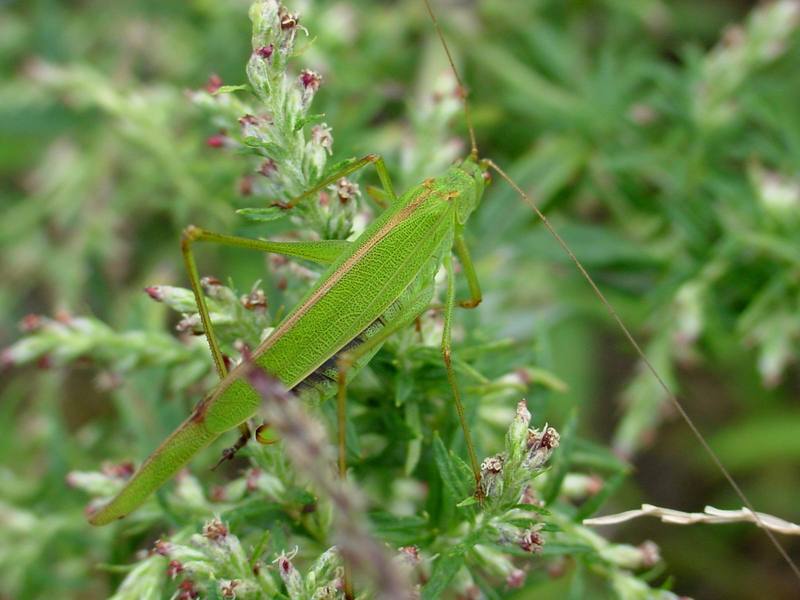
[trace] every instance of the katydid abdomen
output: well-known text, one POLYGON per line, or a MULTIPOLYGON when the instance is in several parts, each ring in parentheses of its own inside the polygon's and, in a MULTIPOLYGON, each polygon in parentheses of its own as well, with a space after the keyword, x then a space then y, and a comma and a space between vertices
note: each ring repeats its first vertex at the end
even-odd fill
MULTIPOLYGON (((398 199, 371 224, 348 249, 339 256, 298 304, 252 353, 252 362, 293 390, 305 401, 320 402, 336 393, 336 357, 344 350, 350 352, 386 328, 405 323, 425 310, 433 295, 433 279, 446 253, 450 253, 455 233, 475 206, 483 192, 483 173, 478 164, 469 159, 438 178, 427 180, 398 199)), ((261 399, 244 378, 246 365, 238 365, 203 399, 186 421, 150 456, 117 496, 90 517, 91 524, 101 525, 126 516, 176 473, 199 451, 225 432, 236 427, 257 414, 261 399)), ((348 379, 357 374, 379 349, 378 345, 355 361, 347 371, 348 379)))

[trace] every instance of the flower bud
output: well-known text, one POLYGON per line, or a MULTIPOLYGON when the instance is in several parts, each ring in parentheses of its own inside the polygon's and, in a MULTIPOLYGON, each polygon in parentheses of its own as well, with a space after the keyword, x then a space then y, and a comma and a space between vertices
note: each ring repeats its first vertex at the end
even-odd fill
POLYGON ((323 123, 313 126, 311 130, 311 139, 313 144, 325 150, 328 155, 332 155, 332 146, 333 142, 332 131, 330 127, 323 123))
POLYGON ((217 517, 216 517, 205 523, 203 528, 202 535, 206 538, 210 540, 219 542, 225 539, 229 533, 229 528, 217 517))
POLYGON ((336 183, 336 193, 339 199, 339 201, 342 205, 346 205, 352 200, 360 197, 360 190, 358 186, 345 178, 340 178, 336 183))
POLYGON ((503 490, 503 467, 505 458, 501 453, 497 455, 487 458, 481 463, 481 486, 485 497, 492 497, 501 495, 503 490))
POLYGON ((256 48, 254 51, 257 56, 263 60, 268 61, 272 56, 274 52, 274 46, 271 42, 270 44, 256 48))
POLYGON ((280 576, 286 586, 289 597, 292 598, 299 597, 303 592, 303 585, 301 576, 291 561, 293 554, 287 555, 283 552, 276 560, 280 576))
POLYGON ((225 579, 219 581, 219 588, 222 598, 229 599, 236 599, 236 588, 239 587, 240 582, 236 580, 223 580, 225 579))
POLYGON ((520 569, 514 568, 506 577, 506 584, 509 588, 514 589, 520 588, 524 585, 526 577, 526 573, 520 569))
POLYGON ((223 82, 219 75, 215 74, 211 74, 208 79, 204 88, 208 93, 213 94, 219 90, 222 86, 223 82))

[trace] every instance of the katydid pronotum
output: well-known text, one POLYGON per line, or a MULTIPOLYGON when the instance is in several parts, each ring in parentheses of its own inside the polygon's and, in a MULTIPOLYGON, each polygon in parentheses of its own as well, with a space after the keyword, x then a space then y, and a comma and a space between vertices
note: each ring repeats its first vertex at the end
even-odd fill
POLYGON ((375 166, 388 207, 355 241, 273 242, 213 233, 190 225, 185 231, 182 242, 183 255, 208 343, 221 381, 196 407, 190 416, 156 449, 114 499, 89 516, 91 524, 102 525, 126 516, 169 479, 198 452, 228 430, 240 428, 240 438, 224 457, 230 456, 251 437, 246 422, 257 413, 261 399, 245 378, 249 363, 228 370, 211 323, 192 250, 194 242, 210 242, 296 257, 328 266, 326 272, 252 354, 251 361, 300 396, 322 401, 337 396, 339 471, 343 478, 346 472, 344 419, 347 382, 361 370, 392 334, 410 325, 430 305, 434 292, 433 279, 440 267, 445 267, 447 286, 441 351, 475 481, 476 494, 480 496, 480 469, 461 401, 451 358, 451 332, 455 307, 475 308, 481 303, 481 290, 463 235, 468 218, 479 205, 491 170, 505 180, 535 213, 575 265, 623 333, 647 369, 651 372, 708 454, 799 579, 800 572, 772 532, 763 526, 750 501, 718 459, 663 378, 658 374, 622 320, 592 278, 532 199, 491 159, 480 157, 464 86, 431 6, 424 0, 464 99, 464 112, 472 150, 465 159, 441 175, 430 178, 401 195, 396 195, 382 158, 374 153, 354 161, 282 207, 288 211, 298 202, 312 201, 325 187, 367 165, 375 166), (454 253, 467 280, 470 297, 458 302, 455 297, 454 253))

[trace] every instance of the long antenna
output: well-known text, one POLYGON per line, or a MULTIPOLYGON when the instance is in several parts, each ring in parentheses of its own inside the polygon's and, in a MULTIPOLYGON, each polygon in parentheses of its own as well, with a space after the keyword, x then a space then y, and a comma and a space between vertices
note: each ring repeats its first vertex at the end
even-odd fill
POLYGON ((514 182, 506 172, 490 159, 485 159, 488 165, 498 173, 518 194, 529 207, 533 209, 544 225, 578 269, 591 288, 596 297, 600 300, 634 349, 640 359, 657 381, 712 461, 717 467, 742 502, 754 516, 755 521, 768 537, 776 549, 800 580, 800 570, 775 535, 764 523, 747 496, 706 440, 676 395, 658 372, 616 310, 599 288, 591 276, 566 242, 555 229, 533 200, 514 182))
POLYGON ((468 99, 468 91, 456 67, 450 50, 442 30, 430 3, 429 0, 424 0, 428 12, 435 29, 446 54, 449 64, 458 84, 460 93, 463 103, 465 120, 470 140, 471 149, 470 153, 473 159, 478 159, 478 150, 474 128, 471 115, 470 106, 468 99))
MULTIPOLYGON (((741 501, 753 513, 755 523, 762 529, 772 544, 800 581, 800 570, 773 532, 767 528, 750 500, 706 440, 676 395, 658 372, 618 313, 569 246, 556 230, 538 206, 505 171, 490 159, 485 159, 487 164, 503 178, 535 213, 549 232, 574 264, 593 292, 607 310, 635 351, 637 355, 649 372, 653 375, 706 453, 722 474, 741 501)), ((443 46, 459 86, 465 90, 460 76, 452 58, 449 48, 430 4, 429 0, 423 0, 426 6, 443 46)), ((477 157, 477 147, 465 92, 464 97, 465 116, 470 135, 473 156, 477 157)))

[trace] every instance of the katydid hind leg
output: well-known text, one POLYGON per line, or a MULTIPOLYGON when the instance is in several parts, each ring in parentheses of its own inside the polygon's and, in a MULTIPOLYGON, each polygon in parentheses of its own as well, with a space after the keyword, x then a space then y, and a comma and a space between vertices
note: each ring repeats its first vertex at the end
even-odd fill
MULTIPOLYGON (((346 420, 347 382, 348 371, 361 359, 377 349, 393 334, 412 324, 426 307, 428 303, 428 298, 421 296, 416 301, 412 302, 407 310, 392 321, 384 325, 376 334, 369 338, 362 344, 342 354, 338 361, 337 388, 337 440, 338 470, 340 478, 345 479, 347 470, 346 420)), ((345 598, 350 599, 354 598, 351 569, 346 562, 344 570, 344 584, 345 598)))

